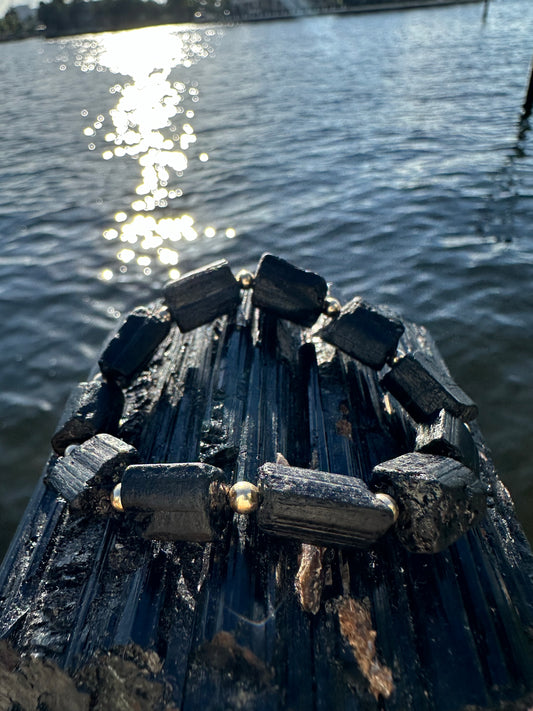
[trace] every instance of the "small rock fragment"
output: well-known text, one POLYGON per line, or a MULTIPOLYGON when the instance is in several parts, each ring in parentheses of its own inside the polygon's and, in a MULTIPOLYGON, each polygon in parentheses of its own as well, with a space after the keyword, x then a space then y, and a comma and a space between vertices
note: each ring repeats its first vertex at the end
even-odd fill
POLYGON ((370 612, 362 603, 348 596, 337 599, 337 611, 341 633, 349 645, 352 651, 361 672, 368 683, 369 690, 377 700, 381 695, 386 699, 390 697, 395 687, 391 670, 378 660, 376 646, 377 633, 373 627, 370 612))
POLYGON ((273 675, 271 670, 249 648, 239 644, 232 633, 221 629, 211 640, 203 643, 197 652, 197 660, 211 670, 217 670, 233 681, 239 683, 246 683, 253 686, 266 687, 271 683, 273 675))
POLYGON ((325 573, 324 556, 327 549, 324 547, 318 547, 311 544, 303 543, 301 547, 301 551, 299 561, 299 568, 295 580, 295 588, 301 606, 304 611, 316 615, 320 608, 322 600, 322 594, 325 584, 325 573))

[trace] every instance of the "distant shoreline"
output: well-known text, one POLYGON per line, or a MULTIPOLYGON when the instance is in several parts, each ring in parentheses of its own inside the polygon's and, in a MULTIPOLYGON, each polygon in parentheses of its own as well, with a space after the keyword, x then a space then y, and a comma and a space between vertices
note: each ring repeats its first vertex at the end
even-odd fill
POLYGON ((290 15, 279 14, 271 15, 264 14, 255 16, 241 14, 237 19, 234 15, 233 19, 244 22, 254 22, 297 19, 301 17, 308 17, 318 15, 345 15, 415 9, 432 8, 455 5, 472 4, 488 4, 491 0, 387 0, 384 2, 368 0, 370 1, 349 7, 320 9, 307 12, 303 10, 298 13, 290 15))
POLYGON ((159 21, 149 22, 145 21, 126 23, 116 27, 102 26, 92 26, 51 30, 41 26, 32 31, 27 30, 17 35, 0 37, 0 42, 17 41, 37 37, 48 39, 77 36, 87 34, 94 34, 170 24, 195 24, 199 25, 213 23, 227 24, 287 20, 291 20, 306 17, 332 15, 348 15, 413 9, 434 8, 446 6, 468 4, 489 4, 490 0, 363 0, 357 4, 340 7, 314 7, 310 8, 300 7, 291 13, 262 11, 258 3, 257 7, 242 5, 241 7, 235 6, 232 12, 226 17, 211 15, 207 12, 201 18, 193 17, 174 21, 167 17, 159 21))

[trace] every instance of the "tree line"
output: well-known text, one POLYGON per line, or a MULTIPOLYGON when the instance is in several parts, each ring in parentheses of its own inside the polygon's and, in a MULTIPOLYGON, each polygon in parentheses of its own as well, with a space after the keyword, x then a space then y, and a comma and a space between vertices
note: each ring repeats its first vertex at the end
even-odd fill
POLYGON ((7 11, 4 17, 0 19, 0 41, 14 39, 22 39, 31 36, 35 34, 36 24, 35 19, 22 20, 14 9, 12 8, 7 11))
POLYGON ((376 7, 393 3, 401 4, 403 0, 244 0, 167 0, 161 3, 153 0, 50 0, 46 2, 41 1, 36 16, 22 20, 16 10, 10 9, 0 21, 0 40, 20 39, 37 34, 43 34, 48 37, 91 32, 120 30, 152 25, 224 20, 231 21, 289 17, 305 14, 332 12, 349 12, 356 7, 370 3, 376 7))
POLYGON ((48 37, 89 32, 121 30, 151 25, 193 22, 199 19, 215 20, 224 17, 224 10, 229 0, 167 0, 163 3, 150 0, 53 0, 47 2, 40 2, 36 15, 23 21, 15 9, 11 8, 0 21, 0 40, 20 39, 38 34, 43 34, 48 37))
POLYGON ((52 36, 82 32, 119 30, 158 24, 177 23, 193 21, 197 6, 190 4, 188 0, 167 0, 164 5, 152 0, 73 0, 69 2, 62 0, 51 0, 51 2, 41 2, 38 11, 38 21, 46 27, 46 36, 52 36))

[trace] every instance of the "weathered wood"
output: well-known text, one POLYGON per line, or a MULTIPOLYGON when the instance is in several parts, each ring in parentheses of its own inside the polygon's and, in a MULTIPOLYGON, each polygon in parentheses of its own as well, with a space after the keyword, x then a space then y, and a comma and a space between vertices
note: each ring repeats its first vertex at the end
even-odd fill
POLYGON ((372 306, 359 297, 356 297, 343 307, 339 316, 319 331, 320 337, 359 361, 379 371, 395 353, 400 338, 404 331, 404 327, 401 321, 386 309, 372 306))
MULTIPOLYGON (((37 652, 66 670, 80 690, 82 670, 109 657, 110 678, 122 671, 115 665, 135 643, 148 656, 158 652, 160 667, 142 674, 154 683, 146 710, 172 705, 181 709, 368 709, 374 711, 462 711, 466 707, 490 709, 509 704, 514 709, 527 709, 533 695, 533 556, 475 424, 471 426, 480 457, 480 476, 490 493, 488 513, 477 526, 444 551, 431 556, 410 553, 399 543, 394 527, 368 551, 317 549, 317 555, 295 542, 267 535, 250 519, 236 514, 225 537, 209 544, 144 540, 134 519, 120 514, 95 515, 68 507, 52 488, 40 483, 0 571, 0 636, 11 641, 18 653, 37 652)), ((282 453, 292 466, 329 471, 369 481, 374 466, 413 449, 413 422, 393 400, 385 398, 376 374, 324 344, 304 344, 299 330, 265 315, 249 322, 242 314, 236 322, 227 319, 187 334, 173 328, 144 370, 139 371, 125 390, 125 405, 119 436, 136 448, 143 463, 206 461, 221 468, 229 480, 253 480, 259 467, 282 453)), ((403 350, 421 349, 443 366, 425 330, 409 326, 401 340, 403 350)), ((100 702, 113 686, 92 684, 91 707, 100 702)), ((50 473, 58 459, 54 455, 45 469, 50 473)))
POLYGON ((453 380, 450 375, 440 368, 433 360, 421 352, 412 352, 396 359, 390 370, 382 379, 382 383, 410 414, 415 420, 425 422, 436 416, 441 409, 446 409, 453 415, 469 422, 477 417, 478 410, 475 404, 453 380))
POLYGON ((58 455, 63 455, 68 445, 81 443, 100 433, 116 434, 124 404, 124 397, 121 389, 113 381, 108 382, 99 377, 87 382, 82 382, 73 391, 67 402, 63 415, 51 440, 52 447, 58 455))
POLYGON ((187 332, 211 322, 217 317, 235 312, 240 300, 240 285, 234 277, 226 260, 220 260, 212 264, 200 269, 187 273, 180 278, 167 284, 164 289, 164 296, 173 318, 182 332, 187 332))
POLYGON ((327 292, 327 284, 324 279, 315 273, 298 268, 284 260, 269 254, 264 254, 260 260, 254 281, 253 294, 253 304, 280 317, 304 326, 312 326, 321 314, 327 292))
POLYGON ((346 547, 367 548, 378 540, 394 523, 394 512, 391 507, 374 495, 362 481, 353 477, 271 463, 266 463, 259 470, 258 484, 262 499, 257 516, 259 526, 269 533, 319 545, 335 545, 346 547))

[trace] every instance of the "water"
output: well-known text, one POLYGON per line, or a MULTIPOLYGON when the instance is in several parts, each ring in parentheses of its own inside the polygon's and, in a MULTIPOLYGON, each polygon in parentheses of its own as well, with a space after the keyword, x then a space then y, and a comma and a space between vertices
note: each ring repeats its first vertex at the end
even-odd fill
POLYGON ((87 375, 107 335, 127 310, 152 298, 168 277, 225 256, 235 268, 252 267, 265 249, 325 275, 343 300, 359 293, 371 301, 390 304, 405 317, 429 326, 457 380, 480 405, 480 422, 528 535, 533 538, 529 441, 533 435, 530 401, 532 388, 533 274, 533 134, 519 132, 518 119, 531 61, 530 26, 533 8, 527 0, 493 0, 483 20, 483 3, 435 9, 221 27, 166 27, 53 41, 32 40, 0 46, 2 165, 0 172, 0 318, 3 348, 0 353, 0 490, 1 550, 5 550, 48 454, 49 440, 70 389, 87 375))

